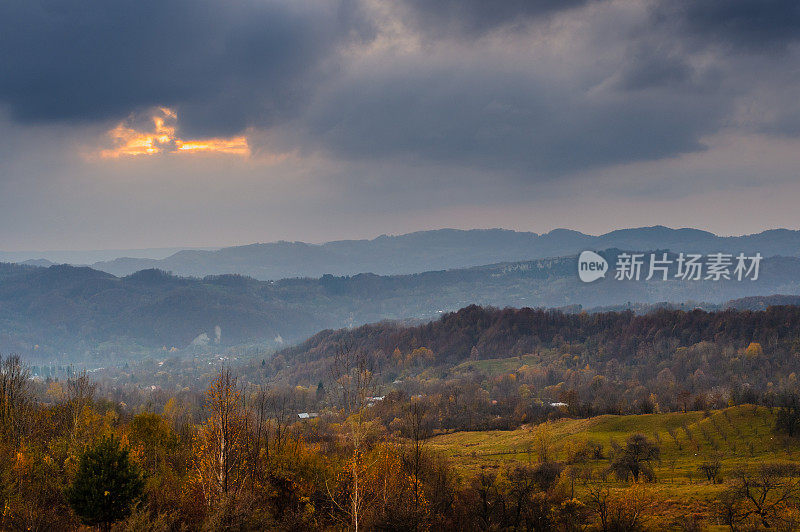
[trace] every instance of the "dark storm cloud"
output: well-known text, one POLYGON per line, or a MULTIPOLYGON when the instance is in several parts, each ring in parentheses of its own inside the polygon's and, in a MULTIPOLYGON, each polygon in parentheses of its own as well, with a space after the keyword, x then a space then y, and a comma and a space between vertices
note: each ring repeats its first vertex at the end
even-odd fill
POLYGON ((786 65, 797 64, 800 39, 800 2, 780 0, 658 0, 649 4, 649 16, 628 37, 625 58, 614 78, 616 88, 625 93, 650 91, 693 92, 701 99, 713 95, 712 103, 721 110, 723 119, 717 126, 782 136, 797 136, 800 129, 800 114, 795 95, 800 84, 800 74, 786 65), (749 108, 749 116, 737 116, 737 110, 749 108))
MULTIPOLYGON (((779 0, 658 0, 642 4, 596 0, 489 1, 460 0, 384 2, 398 26, 380 19, 384 11, 369 8, 377 2, 292 0, 129 0, 111 3, 105 0, 8 0, 0 3, 0 101, 18 122, 120 121, 131 113, 158 104, 176 109, 180 133, 188 137, 238 134, 251 125, 290 145, 284 151, 318 150, 344 161, 411 160, 503 170, 532 180, 616 164, 663 158, 704 149, 703 138, 731 125, 737 98, 749 94, 755 81, 769 80, 780 66, 765 60, 757 80, 740 60, 741 51, 763 53, 779 49, 787 53, 798 36, 798 3, 779 0), (492 30, 515 28, 496 41, 492 30), (423 47, 404 46, 409 42, 423 41, 423 47)), ((798 131, 796 114, 782 113, 779 123, 761 125, 763 131, 798 131)), ((789 75, 771 85, 797 83, 789 75)))
POLYGON ((621 95, 611 91, 590 92, 578 87, 565 87, 530 75, 503 73, 485 64, 481 69, 424 69, 365 73, 334 90, 312 109, 310 137, 322 139, 323 143, 346 158, 377 159, 388 157, 429 160, 507 170, 534 179, 610 164, 658 158, 678 153, 703 149, 698 137, 716 128, 723 109, 711 95, 705 97, 676 91, 657 95, 621 95))
MULTIPOLYGON (((618 78, 618 87, 623 90, 641 90, 656 87, 675 87, 691 85, 700 90, 719 89, 722 74, 726 69, 729 74, 738 71, 746 76, 752 67, 746 63, 750 57, 760 56, 766 61, 774 60, 776 55, 789 51, 789 47, 800 39, 800 3, 795 0, 658 0, 650 4, 650 16, 629 38, 627 54, 618 78), (692 57, 705 54, 699 63, 703 63, 702 72, 692 65, 692 57)), ((748 85, 739 85, 740 90, 748 90, 748 85)))
POLYGON ((517 26, 538 18, 574 8, 588 3, 593 0, 507 0, 497 1, 475 0, 405 0, 401 4, 409 21, 416 27, 433 36, 440 36, 444 33, 452 33, 467 37, 476 37, 501 26, 517 26))
POLYGON ((697 73, 682 55, 669 52, 660 47, 645 43, 640 43, 631 49, 629 54, 620 74, 617 87, 623 90, 636 91, 657 88, 679 88, 691 82, 697 73))
POLYGON ((783 49, 791 43, 800 40, 800 2, 793 0, 662 0, 654 11, 654 23, 665 25, 697 40, 705 43, 722 45, 740 51, 760 51, 772 52, 783 49))
MULTIPOLYGON (((610 3, 599 1, 534 2, 424 1, 408 0, 403 3, 417 29, 430 39, 462 41, 468 49, 449 66, 430 66, 424 61, 406 63, 399 69, 375 69, 360 73, 319 98, 308 119, 309 137, 346 158, 380 159, 386 156, 509 170, 530 180, 633 161, 654 160, 706 149, 702 139, 734 124, 737 102, 763 80, 776 86, 797 81, 776 76, 781 66, 763 63, 759 77, 748 78, 753 68, 739 57, 744 51, 767 55, 786 48, 798 38, 800 2, 775 0, 658 0, 646 3, 648 16, 629 27, 622 15, 619 26, 607 25, 596 50, 578 48, 577 54, 602 53, 619 45, 622 60, 605 73, 588 71, 565 81, 537 75, 537 67, 525 54, 510 55, 503 64, 493 64, 491 60, 467 59, 462 69, 458 60, 475 52, 474 40, 497 28, 517 28, 522 39, 529 24, 547 24, 557 14, 563 21, 580 20, 598 13, 580 7, 609 7, 610 3)), ((800 128, 791 113, 781 112, 777 121, 755 129, 785 134, 800 128)))
POLYGON ((368 31, 346 0, 341 2, 269 1, 222 2, 213 0, 44 1, 10 0, 0 3, 0 101, 5 102, 16 120, 33 122, 117 119, 140 107, 157 105, 176 106, 181 116, 181 127, 191 133, 226 134, 237 132, 250 124, 267 125, 290 113, 308 91, 308 74, 345 39, 368 31))

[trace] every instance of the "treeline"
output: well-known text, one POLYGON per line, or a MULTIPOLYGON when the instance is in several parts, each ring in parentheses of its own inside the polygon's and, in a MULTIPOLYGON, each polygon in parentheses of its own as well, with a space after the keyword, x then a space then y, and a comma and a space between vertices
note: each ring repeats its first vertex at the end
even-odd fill
POLYGON ((584 313, 564 313, 556 310, 495 308, 472 305, 455 312, 446 314, 438 320, 416 327, 404 327, 389 323, 366 325, 353 330, 323 331, 298 346, 282 351, 285 358, 302 362, 332 356, 344 342, 362 349, 392 353, 396 348, 406 353, 421 346, 433 350, 436 363, 456 363, 473 356, 473 348, 477 349, 478 359, 518 356, 545 348, 558 348, 574 345, 577 351, 593 351, 622 359, 634 358, 645 348, 686 347, 705 341, 748 346, 751 341, 777 347, 800 347, 800 306, 774 306, 764 311, 728 310, 717 312, 670 310, 658 310, 641 316, 630 312, 584 313))
POLYGON ((292 384, 322 382, 336 354, 345 348, 363 351, 381 383, 387 406, 417 395, 445 412, 439 428, 446 430, 508 428, 561 415, 584 417, 606 413, 619 414, 701 410, 745 403, 775 404, 780 393, 796 389, 800 362, 800 306, 775 306, 763 311, 725 310, 720 312, 660 310, 642 316, 629 312, 567 314, 555 311, 524 309, 496 309, 471 306, 424 325, 408 327, 387 323, 365 326, 350 330, 324 331, 300 345, 277 353, 273 358, 252 369, 252 378, 292 384))

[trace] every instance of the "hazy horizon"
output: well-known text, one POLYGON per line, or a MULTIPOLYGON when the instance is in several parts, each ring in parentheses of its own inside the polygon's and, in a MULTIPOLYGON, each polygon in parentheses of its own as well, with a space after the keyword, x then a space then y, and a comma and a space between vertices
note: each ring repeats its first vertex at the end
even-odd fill
MULTIPOLYGON (((312 245, 319 245, 338 241, 361 240, 369 241, 384 236, 394 237, 421 232, 447 230, 469 231, 474 230, 504 230, 533 233, 542 235, 559 230, 575 231, 591 236, 601 236, 608 233, 621 230, 638 229, 661 226, 674 230, 689 229, 709 232, 721 237, 734 237, 751 235, 773 230, 800 230, 800 227, 767 227, 763 229, 743 233, 725 234, 698 227, 671 227, 658 224, 652 225, 619 227, 603 231, 591 232, 569 227, 555 227, 542 231, 537 231, 504 227, 439 227, 404 232, 375 234, 361 237, 345 237, 319 241, 314 241, 299 239, 280 238, 273 240, 265 240, 217 245, 177 245, 157 247, 125 248, 31 249, 0 249, 0 261, 11 256, 19 256, 13 260, 26 260, 43 258, 47 256, 33 256, 37 254, 69 255, 70 254, 93 253, 99 256, 94 262, 123 257, 138 258, 152 258, 156 259, 165 258, 179 251, 186 250, 202 250, 213 251, 223 248, 283 242, 299 242, 312 245)), ((63 262, 72 262, 68 260, 63 262)))

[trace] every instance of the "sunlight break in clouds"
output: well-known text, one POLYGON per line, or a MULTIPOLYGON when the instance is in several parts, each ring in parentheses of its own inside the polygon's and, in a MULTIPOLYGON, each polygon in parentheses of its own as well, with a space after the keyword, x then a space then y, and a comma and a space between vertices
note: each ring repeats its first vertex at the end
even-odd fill
POLYGON ((125 156, 151 155, 161 153, 175 154, 180 153, 217 153, 235 155, 250 156, 250 150, 246 136, 241 136, 226 138, 216 138, 184 140, 177 137, 175 123, 177 119, 177 112, 165 107, 160 107, 152 112, 150 119, 153 125, 152 130, 144 130, 133 124, 133 118, 123 121, 107 133, 112 140, 114 148, 102 149, 98 154, 103 158, 117 158, 125 156))

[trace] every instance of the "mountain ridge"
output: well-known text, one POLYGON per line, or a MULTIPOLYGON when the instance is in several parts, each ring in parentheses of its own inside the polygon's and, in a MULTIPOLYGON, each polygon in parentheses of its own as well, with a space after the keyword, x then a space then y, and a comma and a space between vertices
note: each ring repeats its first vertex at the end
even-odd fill
POLYGON ((657 249, 699 253, 730 252, 761 253, 765 256, 800 256, 800 230, 774 229, 748 235, 724 237, 704 230, 689 228, 674 229, 657 225, 648 227, 620 229, 596 236, 561 228, 542 234, 501 229, 440 229, 393 236, 381 235, 373 239, 339 240, 318 244, 283 241, 227 247, 216 250, 182 250, 163 259, 141 259, 125 257, 93 264, 93 268, 122 276, 144 269, 155 268, 172 272, 177 275, 198 277, 231 273, 246 275, 261 280, 272 280, 295 277, 320 277, 325 274, 346 275, 373 273, 380 275, 399 275, 439 270, 459 269, 488 264, 541 259, 576 254, 585 249, 604 249, 615 248, 639 251, 657 249))

